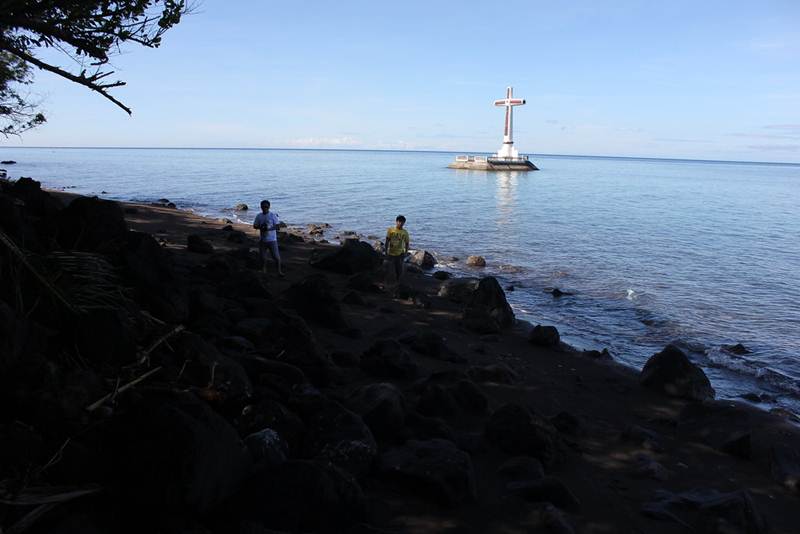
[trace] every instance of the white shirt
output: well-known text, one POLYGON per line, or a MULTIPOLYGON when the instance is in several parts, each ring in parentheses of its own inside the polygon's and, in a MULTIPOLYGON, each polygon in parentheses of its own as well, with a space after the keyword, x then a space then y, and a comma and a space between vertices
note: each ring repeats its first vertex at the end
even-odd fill
POLYGON ((273 228, 281 222, 278 215, 271 211, 265 214, 262 212, 257 215, 254 222, 254 226, 259 227, 265 224, 271 229, 267 231, 261 229, 261 241, 266 242, 270 242, 277 241, 277 231, 273 228))

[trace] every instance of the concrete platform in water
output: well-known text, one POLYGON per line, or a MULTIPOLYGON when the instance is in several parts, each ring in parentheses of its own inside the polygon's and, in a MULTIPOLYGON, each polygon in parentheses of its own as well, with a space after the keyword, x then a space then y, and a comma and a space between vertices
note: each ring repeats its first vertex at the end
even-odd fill
POLYGON ((449 168, 458 169, 493 171, 529 171, 540 170, 529 160, 527 156, 507 157, 463 156, 457 156, 455 161, 448 165, 449 168))

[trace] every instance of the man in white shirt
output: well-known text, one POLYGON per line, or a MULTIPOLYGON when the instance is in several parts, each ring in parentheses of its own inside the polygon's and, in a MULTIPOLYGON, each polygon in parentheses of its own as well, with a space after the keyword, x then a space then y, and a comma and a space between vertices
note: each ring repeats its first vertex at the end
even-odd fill
POLYGON ((262 212, 256 216, 253 227, 260 230, 259 249, 262 265, 262 272, 266 273, 267 257, 267 251, 276 263, 279 276, 284 276, 277 240, 277 229, 285 226, 276 213, 270 211, 270 201, 264 200, 260 203, 262 212))

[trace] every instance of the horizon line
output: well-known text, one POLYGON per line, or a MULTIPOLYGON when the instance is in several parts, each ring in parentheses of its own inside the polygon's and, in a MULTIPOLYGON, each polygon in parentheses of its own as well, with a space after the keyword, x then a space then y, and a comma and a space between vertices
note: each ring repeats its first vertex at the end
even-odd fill
MULTIPOLYGON (((381 149, 352 147, 348 148, 320 147, 187 147, 173 146, 169 147, 147 146, 4 146, 0 145, 0 149, 81 149, 122 150, 227 150, 302 151, 387 152, 420 153, 461 154, 467 153, 484 154, 491 154, 491 152, 426 149, 381 149)), ((651 160, 690 162, 713 163, 750 164, 800 166, 800 162, 777 161, 729 160, 669 157, 649 156, 629 156, 585 154, 566 154, 534 153, 527 156, 534 156, 572 158, 651 160)))

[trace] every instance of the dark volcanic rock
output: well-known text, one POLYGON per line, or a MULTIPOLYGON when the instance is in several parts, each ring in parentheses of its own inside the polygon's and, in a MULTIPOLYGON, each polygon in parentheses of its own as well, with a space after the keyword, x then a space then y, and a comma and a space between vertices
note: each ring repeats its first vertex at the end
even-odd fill
POLYGON ((487 439, 495 444, 507 453, 532 456, 540 460, 543 464, 548 466, 554 464, 561 458, 564 449, 562 440, 557 429, 550 423, 519 404, 507 404, 495 410, 487 423, 485 431, 487 439))
MULTIPOLYGON (((61 204, 56 198, 41 189, 41 183, 32 179, 23 177, 13 183, 9 189, 9 193, 13 196, 23 201, 25 205, 25 209, 27 213, 41 217, 53 215, 61 209, 61 204)), ((52 228, 54 232, 58 228, 52 228)))
POLYGON ((182 377, 184 381, 201 388, 207 385, 213 388, 227 399, 237 399, 242 400, 251 397, 253 390, 250 380, 243 367, 232 359, 224 355, 213 345, 197 334, 186 332, 175 337, 169 342, 174 351, 179 365, 182 363, 183 372, 182 377))
POLYGON ((601 350, 603 351, 595 350, 583 350, 581 353, 582 356, 598 360, 614 360, 607 348, 601 350))
POLYGON ((210 254, 214 252, 214 247, 206 240, 200 236, 196 234, 192 234, 187 237, 187 250, 191 252, 202 254, 210 254))
POLYGON ((206 513, 238 490, 249 470, 250 460, 247 452, 234 429, 204 403, 190 394, 149 395, 123 415, 114 419, 106 430, 103 451, 107 457, 108 467, 106 483, 117 498, 146 507, 188 509, 201 513, 206 513))
POLYGON ((95 362, 108 362, 128 364, 135 360, 137 348, 137 329, 130 316, 124 310, 117 308, 105 307, 101 308, 91 308, 85 312, 77 323, 74 331, 76 341, 83 356, 95 362))
POLYGON ((468 266, 479 267, 486 267, 486 260, 482 256, 476 255, 467 256, 466 263, 468 266))
POLYGON ((262 340, 262 344, 280 348, 282 352, 282 360, 301 369, 314 385, 321 386, 328 384, 333 373, 334 367, 332 362, 319 345, 313 332, 302 318, 277 310, 271 317, 272 321, 268 337, 262 340))
POLYGON ((467 328, 482 334, 497 333, 502 329, 512 326, 514 322, 514 314, 500 285, 494 277, 487 277, 480 280, 477 287, 471 296, 463 313, 463 322, 467 328))
POLYGON ((552 326, 548 326, 536 325, 531 331, 527 340, 533 345, 552 348, 558 348, 560 344, 560 336, 558 330, 552 326))
POLYGON ((415 412, 411 412, 407 414, 405 422, 405 428, 403 432, 403 438, 412 439, 425 440, 439 438, 451 441, 455 441, 455 434, 445 421, 439 418, 425 416, 415 412))
POLYGON ((505 364, 501 363, 497 364, 492 364, 484 366, 473 366, 466 370, 468 376, 476 382, 507 384, 514 384, 518 379, 518 374, 505 364))
POLYGON ((796 493, 800 493, 800 455, 798 451, 785 444, 776 444, 771 448, 769 457, 771 475, 773 479, 788 489, 796 493))
POLYGON ((392 449, 381 455, 378 469, 380 476, 395 483, 412 494, 422 493, 445 506, 454 506, 463 502, 473 502, 476 498, 476 487, 472 463, 468 454, 458 449, 452 442, 440 438, 426 441, 409 440, 404 446, 392 449))
POLYGON ((406 413, 406 401, 401 391, 393 385, 388 383, 377 383, 363 386, 351 394, 347 401, 348 407, 361 416, 374 435, 381 439, 391 439, 400 433, 404 424, 406 413))
POLYGON ((573 436, 578 435, 581 429, 581 424, 579 419, 571 413, 566 411, 562 411, 550 418, 551 424, 560 432, 564 434, 573 436))
POLYGON ((75 249, 85 251, 105 250, 118 244, 124 244, 126 239, 127 227, 122 209, 118 203, 99 199, 95 197, 77 197, 66 208, 60 211, 57 217, 57 231, 59 245, 67 249, 75 249))
POLYGON ((255 520, 269 528, 280 529, 292 532, 315 532, 319 531, 344 532, 347 526, 363 520, 367 510, 366 499, 358 483, 349 475, 332 465, 304 460, 292 460, 279 465, 272 469, 259 471, 248 483, 235 500, 241 517, 255 520))
POLYGON ((367 306, 367 302, 360 294, 355 291, 350 291, 342 297, 341 302, 354 306, 367 306))
POLYGON ((741 343, 738 343, 733 345, 722 345, 722 349, 727 352, 736 355, 742 355, 749 354, 751 351, 741 343))
POLYGON ((257 433, 266 428, 274 430, 287 445, 290 453, 295 456, 299 453, 306 434, 306 426, 300 417, 286 406, 277 400, 269 399, 262 399, 258 403, 246 406, 243 410, 239 422, 240 432, 244 435, 257 433))
POLYGON ((254 464, 257 468, 271 467, 286 461, 289 450, 287 445, 276 431, 269 428, 266 428, 249 435, 243 440, 250 453, 254 464))
POLYGON ((358 291, 370 293, 381 293, 383 290, 380 285, 376 282, 374 273, 369 272, 361 272, 350 277, 348 281, 348 287, 349 287, 358 291))
POLYGON ((429 329, 421 329, 412 334, 401 339, 402 343, 408 345, 413 351, 430 358, 459 363, 466 360, 451 351, 447 345, 443 337, 433 330, 429 329))
POLYGON ((764 534, 769 532, 768 526, 748 491, 742 490, 725 493, 712 489, 697 488, 678 493, 662 490, 656 491, 656 500, 641 507, 644 514, 655 519, 677 522, 694 532, 713 533, 725 533, 764 534))
POLYGON ((436 260, 434 256, 428 252, 424 250, 418 250, 411 254, 409 260, 410 263, 419 267, 422 269, 432 269, 436 264, 436 260))
POLYGON ((646 363, 640 374, 640 383, 644 386, 672 396, 701 401, 714 399, 715 392, 704 372, 697 366, 691 363, 685 354, 679 349, 673 345, 668 345, 664 350, 651 357, 646 363))
POLYGON ((446 372, 433 374, 429 377, 415 385, 414 390, 418 394, 417 409, 420 413, 430 416, 452 416, 462 411, 468 413, 484 413, 488 406, 488 399, 474 383, 464 378, 462 373, 453 374, 446 372))
POLYGON ((443 271, 435 271, 432 276, 436 279, 441 280, 446 280, 452 277, 452 276, 449 272, 443 271))
POLYGON ((528 456, 517 456, 511 458, 502 464, 497 470, 497 474, 501 476, 507 482, 531 481, 540 479, 544 477, 544 472, 542 464, 538 459, 528 456))
POLYGON ((333 329, 341 329, 347 327, 339 302, 333 294, 332 288, 325 275, 318 274, 307 277, 300 282, 293 284, 286 292, 286 296, 289 303, 304 319, 314 322, 322 326, 333 329))
POLYGON ((381 255, 376 251, 368 243, 352 239, 345 241, 343 245, 312 260, 311 265, 317 268, 343 274, 354 274, 359 272, 372 270, 380 266, 382 262, 381 255))
POLYGON ((176 274, 170 253, 162 248, 150 234, 130 230, 126 236, 126 243, 122 253, 123 270, 128 280, 135 288, 139 302, 154 315, 168 322, 181 323, 185 321, 188 313, 188 306, 184 281, 176 274))
POLYGON ((440 297, 444 297, 454 302, 466 304, 471 299, 472 295, 478 287, 480 280, 477 278, 468 277, 470 278, 452 278, 446 281, 441 287, 438 294, 440 297))
POLYGON ((371 432, 361 417, 333 401, 323 401, 325 406, 306 418, 306 425, 308 432, 305 448, 307 456, 326 460, 357 476, 364 474, 369 468, 377 453, 377 446, 371 432))
POLYGON ((411 359, 408 354, 400 343, 394 340, 379 340, 372 345, 361 357, 360 366, 363 371, 372 376, 391 378, 407 379, 414 378, 417 374, 417 366, 411 359))
POLYGON ((553 477, 544 477, 539 479, 522 481, 509 482, 506 487, 509 492, 532 502, 549 502, 561 509, 577 513, 580 509, 580 503, 577 498, 562 481, 553 477))

